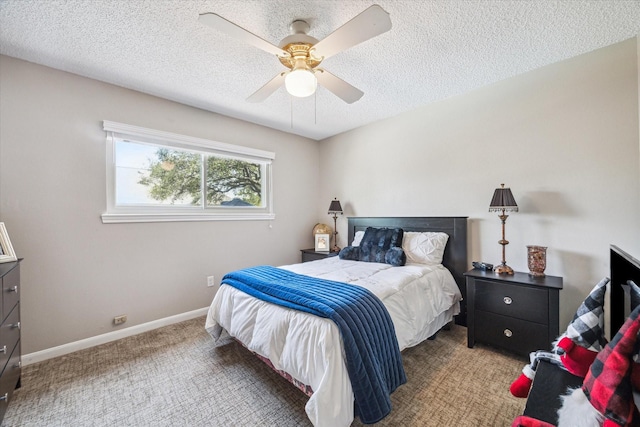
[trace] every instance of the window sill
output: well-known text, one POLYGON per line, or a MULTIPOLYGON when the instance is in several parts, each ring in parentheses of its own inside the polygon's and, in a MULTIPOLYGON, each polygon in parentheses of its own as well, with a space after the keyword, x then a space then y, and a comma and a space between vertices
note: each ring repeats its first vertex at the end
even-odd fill
POLYGON ((182 213, 178 214, 174 213, 155 213, 151 214, 133 213, 106 213, 101 215, 102 223, 136 223, 159 222, 180 222, 203 221, 232 221, 255 220, 275 220, 275 214, 271 213, 260 213, 240 214, 236 213, 224 214, 212 214, 196 213, 190 214, 182 213))

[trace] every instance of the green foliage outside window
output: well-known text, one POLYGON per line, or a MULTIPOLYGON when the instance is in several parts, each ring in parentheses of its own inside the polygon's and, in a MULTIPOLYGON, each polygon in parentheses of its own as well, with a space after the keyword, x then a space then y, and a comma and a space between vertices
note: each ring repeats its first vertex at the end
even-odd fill
MULTIPOLYGON (((203 194, 201 183, 202 158, 200 154, 163 148, 159 148, 156 152, 156 158, 149 161, 148 173, 142 174, 138 183, 149 187, 149 196, 156 200, 173 202, 183 199, 190 199, 192 205, 199 205, 203 194)), ((205 185, 206 203, 210 206, 222 206, 229 204, 236 206, 261 206, 262 184, 262 168, 260 164, 239 160, 206 155, 206 174, 205 185)))

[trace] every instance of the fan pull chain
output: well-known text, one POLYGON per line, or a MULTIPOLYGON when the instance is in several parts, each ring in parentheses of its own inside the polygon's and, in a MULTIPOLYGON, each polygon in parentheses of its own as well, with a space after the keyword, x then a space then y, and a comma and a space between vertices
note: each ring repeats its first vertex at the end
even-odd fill
POLYGON ((314 93, 314 125, 317 125, 317 89, 314 93))
POLYGON ((290 125, 292 130, 293 128, 293 98, 290 94, 290 118, 291 123, 290 125))

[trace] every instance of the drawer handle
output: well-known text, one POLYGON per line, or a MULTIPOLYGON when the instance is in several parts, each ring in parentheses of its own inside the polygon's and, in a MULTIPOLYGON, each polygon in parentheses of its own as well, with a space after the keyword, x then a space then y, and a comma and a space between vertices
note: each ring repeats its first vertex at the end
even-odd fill
POLYGON ((18 293, 18 286, 14 286, 10 288, 6 291, 9 292, 13 292, 18 293))
POLYGON ((508 305, 512 304, 513 301, 511 297, 506 296, 503 298, 503 302, 508 305))
POLYGON ((511 330, 509 329, 505 329, 503 332, 506 337, 508 338, 512 337, 513 334, 511 330))
POLYGON ((5 345, 1 348, 0 349, 0 353, 7 354, 7 346, 5 345))
POLYGON ((0 401, 8 401, 8 392, 4 394, 5 395, 0 396, 0 401))
POLYGON ((19 369, 23 366, 21 366, 21 361, 19 361, 12 367, 19 369))
POLYGON ((22 323, 19 322, 15 323, 10 325, 9 324, 10 328, 15 329, 19 329, 21 328, 21 324, 22 323))

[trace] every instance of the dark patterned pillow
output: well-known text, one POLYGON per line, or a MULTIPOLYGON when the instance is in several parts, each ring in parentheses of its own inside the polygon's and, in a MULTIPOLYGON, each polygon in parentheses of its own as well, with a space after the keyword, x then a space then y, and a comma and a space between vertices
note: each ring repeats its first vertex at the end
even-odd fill
POLYGON ((385 263, 389 264, 393 266, 401 266, 405 265, 406 261, 406 257, 405 253, 403 249, 398 247, 391 247, 387 252, 385 256, 385 263))
POLYGON ((359 245, 360 251, 359 261, 369 262, 388 263, 395 266, 402 265, 406 262, 406 257, 403 250, 402 252, 403 230, 400 228, 380 228, 368 227, 359 245), (402 253, 401 255, 396 249, 390 256, 391 263, 386 261, 387 252, 392 248, 398 248, 402 253))
POLYGON ((340 259, 356 261, 359 261, 360 253, 360 248, 357 246, 348 246, 342 249, 341 249, 338 255, 340 259))

